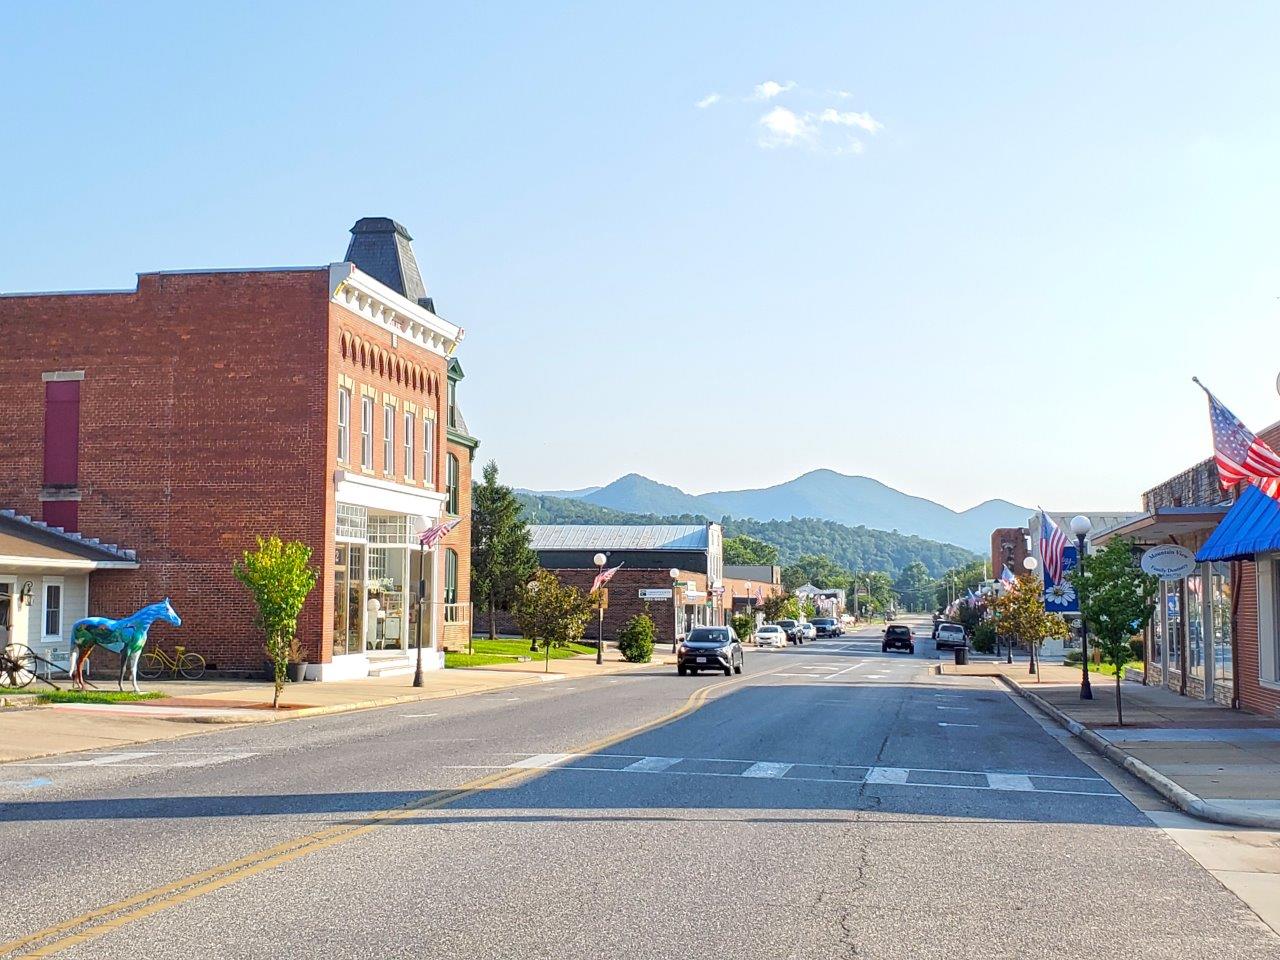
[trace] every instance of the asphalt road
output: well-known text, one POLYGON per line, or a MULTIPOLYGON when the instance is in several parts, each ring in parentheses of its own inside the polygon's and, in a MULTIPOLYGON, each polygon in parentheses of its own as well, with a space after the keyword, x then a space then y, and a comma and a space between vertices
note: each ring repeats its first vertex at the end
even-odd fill
POLYGON ((1131 801, 1132 785, 1101 775, 988 679, 932 676, 932 644, 919 643, 916 656, 881 654, 876 639, 855 637, 775 651, 748 650, 744 676, 680 678, 662 669, 210 734, 123 751, 57 758, 44 765, 0 765, 0 844, 7 909, 0 912, 0 955, 87 958, 465 957, 542 958, 802 958, 1183 957, 1210 949, 1218 957, 1274 959, 1280 939, 1149 821, 1131 801))

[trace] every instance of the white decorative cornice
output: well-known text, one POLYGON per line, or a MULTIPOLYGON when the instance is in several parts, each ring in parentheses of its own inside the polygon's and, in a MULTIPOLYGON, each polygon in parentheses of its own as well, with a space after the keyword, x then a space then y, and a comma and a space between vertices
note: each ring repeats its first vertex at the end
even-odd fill
POLYGON ((450 357, 465 334, 462 328, 439 317, 422 305, 413 302, 348 262, 332 263, 329 268, 330 301, 335 304, 389 332, 405 338, 434 353, 450 357))

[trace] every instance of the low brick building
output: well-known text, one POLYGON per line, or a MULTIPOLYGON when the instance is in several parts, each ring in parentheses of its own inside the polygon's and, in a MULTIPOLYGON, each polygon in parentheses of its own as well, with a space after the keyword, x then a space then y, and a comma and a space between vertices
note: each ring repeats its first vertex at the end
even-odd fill
MULTIPOLYGON (((723 537, 719 523, 689 525, 531 525, 531 545, 541 565, 563 582, 588 592, 599 569, 594 556, 604 553, 607 567, 621 566, 608 585, 608 605, 604 619, 604 639, 613 641, 628 618, 646 611, 655 622, 656 643, 670 645, 695 625, 724 623, 724 611, 716 599, 724 595, 722 547, 723 537)), ((499 621, 504 632, 516 632, 513 620, 504 614, 499 621)), ((586 630, 586 640, 595 641, 599 621, 593 620, 586 630)))
MULTIPOLYGON (((453 357, 463 329, 435 314, 404 227, 380 217, 356 223, 345 261, 311 267, 141 273, 134 290, 0 295, 0 382, 7 400, 0 413, 0 505, 66 530, 131 546, 140 568, 95 573, 87 607, 94 614, 117 617, 167 595, 184 620, 179 639, 221 671, 255 672, 265 661, 251 598, 232 575, 232 563, 261 536, 277 535, 309 544, 321 579, 300 614, 299 641, 314 678, 354 677, 406 669, 420 609, 426 609, 424 644, 432 648, 429 665, 443 663, 436 650, 448 631, 468 630, 470 467, 474 444, 456 407, 457 383, 463 376, 453 357), (416 534, 451 513, 465 520, 428 559, 425 607, 418 605, 416 534)), ((153 640, 170 646, 178 637, 157 626, 153 640)))

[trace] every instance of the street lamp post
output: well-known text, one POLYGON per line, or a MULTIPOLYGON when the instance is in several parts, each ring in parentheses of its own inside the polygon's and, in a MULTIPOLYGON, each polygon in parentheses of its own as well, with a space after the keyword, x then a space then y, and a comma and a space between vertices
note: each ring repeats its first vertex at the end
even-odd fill
MULTIPOLYGON (((1082 676, 1080 694, 1080 698, 1084 700, 1093 700, 1093 695, 1089 677, 1088 662, 1088 652, 1087 623, 1084 618, 1082 610, 1080 617, 1081 625, 1082 655, 1081 660, 1082 676)), ((1079 515, 1070 520, 1070 528, 1077 540, 1077 571, 1085 561, 1086 538, 1091 529, 1091 522, 1087 516, 1079 515)))
POLYGON ((426 547, 420 543, 418 572, 418 585, 416 635, 416 661, 412 687, 419 688, 424 685, 423 668, 422 642, 423 622, 428 610, 426 598, 425 563, 426 547))
MULTIPOLYGON (((603 662, 603 633, 604 601, 603 594, 598 600, 598 614, 599 612, 596 662, 600 666, 603 662)), ((595 553, 593 559, 598 568, 599 574, 603 574, 607 558, 604 553, 595 553)))
MULTIPOLYGON (((1036 657, 1037 646, 1035 642, 1035 638, 1029 638, 1028 642, 1029 650, 1029 674, 1033 675, 1037 674, 1037 655, 1036 657)), ((1034 557, 1030 555, 1024 558, 1023 563, 1024 568, 1030 573, 1034 572, 1038 565, 1037 561, 1034 557)))
POLYGON ((678 580, 681 572, 676 568, 670 568, 669 573, 672 583, 673 627, 673 637, 672 652, 676 654, 679 641, 679 621, 680 619, 679 608, 677 604, 678 580))

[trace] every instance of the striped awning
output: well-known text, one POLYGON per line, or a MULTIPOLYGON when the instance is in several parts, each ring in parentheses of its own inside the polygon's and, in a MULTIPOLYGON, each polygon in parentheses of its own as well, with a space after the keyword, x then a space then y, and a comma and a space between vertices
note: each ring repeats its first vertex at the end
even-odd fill
POLYGON ((1222 520, 1197 554, 1197 561, 1216 561, 1251 558, 1257 554, 1280 550, 1280 503, 1269 497, 1256 487, 1251 485, 1245 487, 1235 504, 1222 520))

